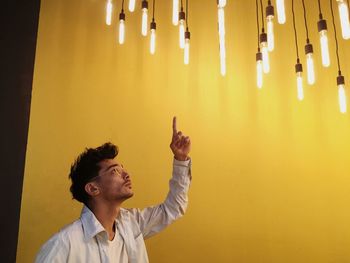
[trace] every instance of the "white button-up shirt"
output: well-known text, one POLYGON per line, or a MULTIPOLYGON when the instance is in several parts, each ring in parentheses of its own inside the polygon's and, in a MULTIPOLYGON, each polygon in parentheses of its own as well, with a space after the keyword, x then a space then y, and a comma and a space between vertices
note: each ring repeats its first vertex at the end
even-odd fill
MULTIPOLYGON (((188 198, 187 194, 191 179, 191 161, 178 161, 174 159, 173 166, 173 175, 169 183, 170 189, 165 201, 161 204, 143 209, 121 209, 119 216, 116 220, 117 231, 124 243, 122 246, 120 258, 128 258, 129 263, 148 263, 148 257, 145 245, 144 240, 156 234, 184 214, 188 203, 188 198)), ((92 212, 84 205, 80 218, 64 228, 45 243, 39 252, 36 258, 36 263, 58 263, 69 262, 73 263, 84 262, 89 262, 94 263, 98 262, 107 263, 111 262, 109 255, 108 238, 108 234, 92 212)))

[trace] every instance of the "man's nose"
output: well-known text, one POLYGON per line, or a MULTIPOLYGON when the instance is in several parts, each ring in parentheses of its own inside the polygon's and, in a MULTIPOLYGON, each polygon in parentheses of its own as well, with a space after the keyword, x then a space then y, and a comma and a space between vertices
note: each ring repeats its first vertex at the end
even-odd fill
POLYGON ((127 171, 125 170, 124 169, 122 173, 124 180, 125 178, 125 180, 130 178, 130 177, 127 171))

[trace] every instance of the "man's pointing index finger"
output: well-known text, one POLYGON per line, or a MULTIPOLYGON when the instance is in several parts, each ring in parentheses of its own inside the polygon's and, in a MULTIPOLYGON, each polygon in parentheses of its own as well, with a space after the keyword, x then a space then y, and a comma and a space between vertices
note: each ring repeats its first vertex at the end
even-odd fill
POLYGON ((174 116, 173 119, 173 135, 174 137, 177 133, 176 116, 174 116))

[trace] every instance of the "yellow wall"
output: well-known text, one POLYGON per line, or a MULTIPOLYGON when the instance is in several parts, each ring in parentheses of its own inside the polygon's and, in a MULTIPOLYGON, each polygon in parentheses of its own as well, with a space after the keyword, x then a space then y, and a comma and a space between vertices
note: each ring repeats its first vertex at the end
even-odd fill
MULTIPOLYGON (((178 127, 192 137, 193 182, 190 194, 190 203, 187 215, 161 234, 146 242, 151 262, 267 262, 350 262, 350 154, 350 115, 341 115, 338 111, 334 40, 330 40, 332 66, 327 69, 321 68, 316 23, 318 18, 316 1, 307 0, 310 34, 315 51, 317 82, 313 87, 305 86, 305 101, 297 101, 294 68, 296 60, 290 5, 288 0, 287 25, 276 25, 276 49, 271 55, 271 73, 265 77, 263 90, 256 90, 255 79, 256 27, 255 1, 227 1, 226 14, 227 77, 220 77, 219 66, 216 5, 214 0, 190 0, 191 57, 189 66, 183 66, 183 53, 178 47, 178 31, 171 23, 171 1, 156 1, 157 47, 155 56, 149 54, 149 38, 142 38, 140 32, 140 10, 126 14, 126 42, 124 46, 116 44, 117 26, 105 26, 104 0, 42 0, 38 37, 26 164, 23 193, 17 262, 31 262, 42 243, 63 226, 79 216, 81 205, 70 197, 68 174, 71 162, 87 146, 95 147, 106 141, 113 141, 120 146, 120 159, 132 174, 136 196, 126 203, 127 207, 142 207, 159 202, 165 197, 171 170, 171 153, 169 147, 172 115, 178 116, 178 127)), ((343 73, 350 89, 350 41, 340 40, 340 54, 343 73)), ((304 53, 305 35, 302 17, 301 0, 296 3, 301 59, 306 69, 304 53)), ((332 37, 329 0, 321 1, 332 37)))

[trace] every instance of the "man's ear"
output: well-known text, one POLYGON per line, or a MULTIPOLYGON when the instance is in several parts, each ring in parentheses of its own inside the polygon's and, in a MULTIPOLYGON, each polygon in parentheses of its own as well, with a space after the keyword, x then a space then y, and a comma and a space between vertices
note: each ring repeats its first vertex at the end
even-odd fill
POLYGON ((94 183, 96 182, 90 182, 85 185, 85 190, 89 195, 93 197, 98 195, 100 192, 99 187, 94 183))

